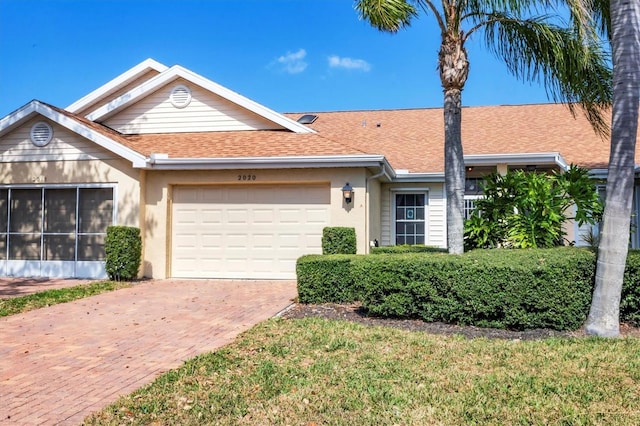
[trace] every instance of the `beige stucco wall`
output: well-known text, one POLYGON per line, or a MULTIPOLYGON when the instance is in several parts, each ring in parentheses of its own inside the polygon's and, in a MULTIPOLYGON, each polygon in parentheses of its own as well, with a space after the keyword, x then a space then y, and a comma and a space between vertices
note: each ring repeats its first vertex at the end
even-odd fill
POLYGON ((180 171, 146 171, 146 190, 144 195, 146 216, 145 221, 145 242, 143 266, 143 274, 148 277, 163 278, 170 276, 171 218, 172 187, 178 185, 205 185, 236 184, 240 185, 283 184, 293 184, 330 183, 330 226, 347 226, 356 228, 358 253, 366 253, 369 239, 366 226, 368 218, 366 212, 366 170, 345 168, 343 169, 298 169, 276 170, 180 171), (347 181, 355 188, 353 202, 347 206, 344 202, 341 189, 347 181), (238 178, 243 175, 255 175, 256 179, 248 182, 238 178))
POLYGON ((371 242, 375 239, 381 244, 381 193, 382 183, 377 179, 371 179, 373 175, 369 174, 368 181, 368 189, 367 193, 368 201, 368 210, 367 233, 368 237, 367 246, 367 254, 369 251, 371 242))

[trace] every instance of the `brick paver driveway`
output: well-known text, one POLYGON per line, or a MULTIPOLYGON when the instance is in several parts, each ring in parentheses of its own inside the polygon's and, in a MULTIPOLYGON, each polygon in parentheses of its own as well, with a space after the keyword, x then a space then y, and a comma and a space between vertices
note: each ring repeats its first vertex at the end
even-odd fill
POLYGON ((79 425, 88 414, 102 408, 115 400, 152 381, 163 372, 181 365, 183 361, 201 353, 214 350, 232 341, 239 333, 276 314, 288 306, 296 295, 295 281, 160 280, 140 283, 133 287, 0 319, 0 424, 23 425, 79 425))

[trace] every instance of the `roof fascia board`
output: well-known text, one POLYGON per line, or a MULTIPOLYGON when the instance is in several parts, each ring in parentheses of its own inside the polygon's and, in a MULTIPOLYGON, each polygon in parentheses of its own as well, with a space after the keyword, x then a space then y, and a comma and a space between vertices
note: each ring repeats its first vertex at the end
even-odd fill
POLYGON ((14 113, 0 120, 0 135, 12 128, 27 120, 37 114, 41 115, 77 134, 88 139, 102 147, 132 162, 134 167, 144 167, 147 162, 144 156, 117 142, 97 132, 83 124, 56 111, 43 103, 34 100, 18 110, 14 113))
POLYGON ((559 152, 550 152, 546 153, 536 153, 514 154, 488 154, 464 155, 464 159, 465 165, 474 166, 487 166, 499 164, 525 165, 530 164, 553 164, 558 166, 564 170, 568 170, 568 165, 559 152))
POLYGON ((155 70, 161 73, 167 70, 168 67, 154 60, 149 58, 98 88, 67 107, 65 109, 72 113, 76 113, 87 106, 118 89, 135 80, 150 70, 155 70))
POLYGON ((421 183, 426 182, 430 183, 434 182, 443 183, 445 177, 444 173, 411 173, 401 174, 395 173, 392 177, 392 182, 397 183, 421 183))
MULTIPOLYGON (((601 179, 605 180, 608 179, 608 169, 606 168, 598 168, 596 169, 591 169, 589 170, 589 174, 592 178, 597 179, 601 179)), ((635 165, 634 170, 634 174, 636 175, 636 179, 640 174, 640 167, 639 165, 635 165)))
MULTIPOLYGON (((597 169, 590 169, 588 173, 591 178, 598 179, 605 179, 605 181, 608 177, 608 169, 604 168, 601 168, 597 169)), ((638 169, 636 166, 635 173, 638 173, 638 169)))
POLYGON ((17 124, 27 119, 31 116, 35 114, 35 105, 40 103, 37 100, 33 100, 6 116, 0 120, 0 135, 5 133, 12 128, 17 124))
POLYGON ((316 133, 314 130, 276 112, 214 82, 178 65, 174 65, 160 74, 119 97, 88 115, 87 118, 93 121, 100 121, 110 116, 122 108, 149 94, 153 90, 167 83, 180 77, 206 89, 223 98, 255 113, 270 121, 280 125, 287 129, 297 133, 316 133))
POLYGON ((189 170, 198 169, 215 170, 260 168, 264 169, 287 168, 318 168, 341 167, 360 167, 385 166, 391 168, 384 156, 370 155, 332 156, 308 156, 286 157, 246 157, 224 158, 167 158, 159 154, 153 154, 148 161, 148 167, 152 169, 164 170, 171 169, 180 169, 189 170))

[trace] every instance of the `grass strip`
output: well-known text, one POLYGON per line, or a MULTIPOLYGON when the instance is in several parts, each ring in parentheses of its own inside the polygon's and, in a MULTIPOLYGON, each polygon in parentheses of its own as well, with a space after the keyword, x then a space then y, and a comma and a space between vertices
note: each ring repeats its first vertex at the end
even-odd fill
POLYGON ((573 425, 640 425, 640 340, 636 339, 554 338, 535 341, 474 339, 455 336, 446 337, 316 318, 300 319, 273 319, 260 324, 242 335, 232 344, 215 352, 201 355, 166 373, 150 384, 86 419, 86 425, 157 424, 201 425, 205 424, 228 425, 434 425, 467 424, 500 425, 562 424, 573 425))
POLYGON ((47 290, 24 296, 4 299, 0 299, 0 317, 23 313, 28 311, 75 300, 95 295, 102 293, 132 286, 130 282, 101 281, 65 288, 47 290))

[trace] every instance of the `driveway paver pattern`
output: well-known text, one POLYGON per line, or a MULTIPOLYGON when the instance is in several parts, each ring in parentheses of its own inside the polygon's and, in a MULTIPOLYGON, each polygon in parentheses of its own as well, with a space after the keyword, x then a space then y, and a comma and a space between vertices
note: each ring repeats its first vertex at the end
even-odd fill
POLYGON ((76 286, 90 283, 92 280, 70 279, 58 279, 36 278, 0 278, 0 299, 24 296, 39 292, 46 290, 54 290, 72 286, 76 286))
POLYGON ((231 342, 241 332, 285 309, 296 295, 296 283, 291 281, 162 280, 144 282, 128 288, 0 319, 0 424, 23 425, 78 425, 89 414, 152 381, 167 370, 178 367, 186 360, 199 354, 217 349, 231 342))

